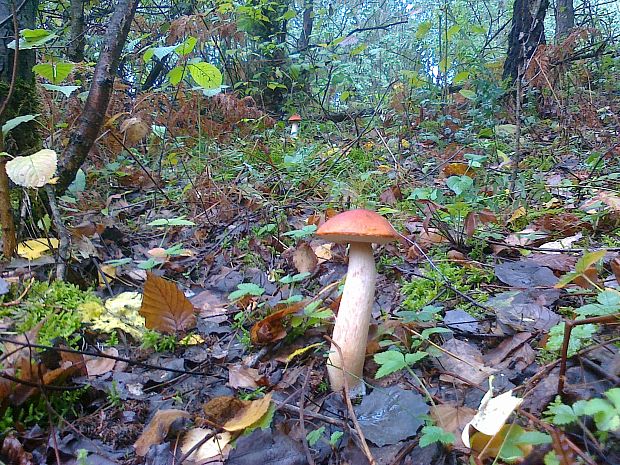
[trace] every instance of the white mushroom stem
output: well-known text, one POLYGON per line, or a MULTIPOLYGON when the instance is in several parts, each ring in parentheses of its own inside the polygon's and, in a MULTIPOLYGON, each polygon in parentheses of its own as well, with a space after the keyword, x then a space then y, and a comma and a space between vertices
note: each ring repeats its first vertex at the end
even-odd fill
POLYGON ((344 376, 347 376, 348 388, 352 389, 359 384, 362 378, 370 320, 375 291, 376 273, 372 247, 371 243, 350 243, 348 270, 332 338, 341 350, 342 354, 342 361, 335 347, 331 347, 328 365, 328 373, 332 389, 336 391, 341 390, 344 386, 344 376))
POLYGON ((297 122, 293 122, 291 128, 291 138, 297 138, 299 130, 299 123, 297 122))

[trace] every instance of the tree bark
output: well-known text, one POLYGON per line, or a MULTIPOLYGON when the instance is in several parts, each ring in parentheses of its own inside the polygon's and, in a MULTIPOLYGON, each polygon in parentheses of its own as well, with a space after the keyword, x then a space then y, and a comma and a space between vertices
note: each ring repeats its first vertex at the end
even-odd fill
POLYGON ((555 36, 557 41, 558 41, 565 37, 568 33, 575 25, 575 17, 573 0, 556 0, 555 10, 556 30, 555 36))
POLYGON ((84 34, 84 0, 71 0, 70 7, 70 38, 66 54, 68 59, 74 62, 80 62, 84 60, 85 37, 84 34))
MULTIPOLYGON (((36 62, 35 50, 19 50, 19 46, 12 49, 8 47, 11 41, 19 41, 18 30, 25 28, 35 28, 36 12, 38 8, 38 0, 26 0, 18 5, 13 0, 2 0, 0 5, 0 128, 8 119, 26 114, 36 113, 32 109, 38 105, 32 68, 36 62)), ((5 258, 10 258, 16 249, 17 241, 10 191, 10 184, 6 169, 7 158, 3 156, 0 162, 0 219, 3 243, 3 253, 5 258)), ((32 123, 25 123, 13 131, 13 143, 6 144, 4 139, 0 133, 0 151, 10 150, 13 155, 19 155, 22 151, 26 151, 39 143, 38 134, 32 123)))
POLYGON ((119 66, 121 53, 127 38, 130 27, 138 4, 138 0, 118 0, 107 29, 103 47, 94 71, 91 87, 83 111, 77 122, 77 128, 72 134, 68 145, 62 156, 61 167, 56 190, 58 194, 62 194, 74 179, 78 170, 84 162, 98 135, 104 122, 106 112, 112 94, 115 77, 119 66))
POLYGON ((549 4, 549 0, 515 0, 513 10, 512 27, 509 37, 509 42, 506 60, 504 64, 503 75, 504 78, 510 78, 512 83, 518 77, 525 64, 533 55, 538 45, 546 43, 544 25, 544 21, 549 4))
POLYGON ((310 39, 313 29, 313 22, 314 18, 313 3, 314 0, 306 0, 304 6, 302 25, 302 32, 298 42, 298 50, 302 52, 306 51, 310 43, 310 39))

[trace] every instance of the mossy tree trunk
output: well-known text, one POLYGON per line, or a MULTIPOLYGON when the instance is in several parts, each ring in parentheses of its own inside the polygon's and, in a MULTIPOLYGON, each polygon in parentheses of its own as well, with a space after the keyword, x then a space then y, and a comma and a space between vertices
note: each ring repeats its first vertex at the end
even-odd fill
MULTIPOLYGON (((34 50, 16 50, 8 47, 11 42, 19 39, 15 33, 22 29, 35 27, 36 12, 39 4, 38 0, 25 0, 19 3, 11 0, 0 0, 0 110, 0 125, 14 117, 37 113, 39 106, 32 67, 34 66, 36 58, 34 50)), ((16 234, 8 178, 5 167, 7 160, 5 156, 0 161, 0 220, 2 224, 3 252, 5 257, 11 257, 16 247, 16 234)), ((12 131, 7 139, 0 138, 0 151, 5 151, 14 156, 26 154, 40 148, 41 141, 34 122, 21 124, 12 131)))

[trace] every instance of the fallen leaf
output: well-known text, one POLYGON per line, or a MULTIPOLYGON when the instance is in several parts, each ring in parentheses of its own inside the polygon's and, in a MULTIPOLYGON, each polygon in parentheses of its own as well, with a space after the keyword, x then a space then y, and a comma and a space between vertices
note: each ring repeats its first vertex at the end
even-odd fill
POLYGON ((185 454, 208 435, 213 435, 188 457, 188 460, 199 463, 203 463, 219 455, 224 460, 224 456, 229 449, 226 446, 231 442, 232 438, 231 434, 226 432, 215 434, 212 430, 201 428, 191 428, 185 435, 181 447, 181 451, 185 454))
POLYGON ((275 429, 272 431, 256 430, 249 435, 240 437, 236 442, 235 448, 231 450, 226 465, 303 465, 308 463, 301 444, 301 441, 292 439, 290 436, 275 429))
POLYGON ((473 418, 477 411, 471 408, 463 406, 456 406, 449 404, 438 404, 430 407, 430 415, 434 420, 436 424, 446 431, 454 434, 456 440, 454 447, 459 450, 465 452, 469 452, 469 448, 466 448, 461 439, 461 434, 465 427, 473 418))
POLYGON ((332 259, 332 250, 333 243, 326 243, 324 244, 320 244, 312 248, 318 260, 319 264, 332 259))
POLYGON ((18 244, 17 251, 18 255, 29 260, 34 260, 40 258, 45 253, 51 250, 57 249, 59 246, 59 240, 55 238, 39 238, 25 241, 18 244))
POLYGON ((428 406, 424 398, 416 392, 403 389, 397 386, 391 386, 387 388, 379 388, 375 387, 371 393, 363 398, 361 404, 354 408, 359 424, 367 439, 380 447, 391 444, 395 444, 415 435, 417 431, 424 423, 423 417, 428 411, 428 406))
POLYGON ((165 439, 174 423, 181 419, 186 419, 190 418, 190 414, 186 411, 175 409, 165 409, 157 411, 138 439, 134 444, 137 455, 142 457, 146 455, 149 449, 153 445, 158 445, 165 439))
POLYGON ((144 289, 142 305, 139 313, 145 318, 145 324, 147 328, 170 334, 177 333, 195 327, 196 321, 193 305, 178 288, 174 283, 151 273, 147 273, 147 278, 144 289))
MULTIPOLYGON (((87 372, 89 377, 95 377, 112 371, 116 363, 116 360, 102 357, 84 356, 86 365, 87 372)), ((118 351, 115 347, 111 347, 101 351, 106 355, 114 356, 118 356, 118 351)))
POLYGON ((272 393, 269 393, 262 398, 252 401, 246 401, 241 409, 229 420, 223 425, 223 429, 230 432, 238 431, 242 431, 256 423, 268 412, 271 401, 272 393))
POLYGON ((93 329, 108 333, 112 332, 118 329, 123 331, 137 339, 141 338, 144 332, 144 318, 138 314, 142 301, 142 294, 135 292, 124 292, 106 301, 104 306, 97 302, 87 302, 81 305, 78 309, 84 321, 89 323, 93 329))
POLYGON ((534 287, 552 287, 558 282, 558 278, 553 273, 550 269, 530 260, 522 260, 514 262, 505 262, 495 266, 495 274, 498 279, 509 286, 528 289, 534 287))
POLYGON ((259 374, 258 369, 250 368, 240 364, 230 366, 228 369, 229 373, 229 379, 228 383, 231 388, 238 389, 240 388, 245 389, 255 389, 260 386, 264 386, 268 383, 265 377, 259 374))
POLYGON ((444 373, 440 377, 441 380, 461 384, 473 383, 473 385, 479 385, 484 381, 492 374, 496 372, 494 368, 485 366, 481 352, 475 347, 469 343, 453 338, 444 343, 442 347, 446 352, 441 355, 437 360, 436 364, 440 370, 461 375, 467 382, 444 373))
POLYGON ((7 461, 7 463, 15 465, 34 465, 32 454, 26 451, 22 443, 11 433, 4 438, 2 445, 1 454, 7 461))
POLYGON ((618 256, 616 257, 615 257, 610 261, 610 265, 617 282, 620 284, 620 257, 618 256))
POLYGON ((571 255, 551 252, 553 253, 535 253, 528 256, 528 259, 555 271, 567 272, 574 268, 577 261, 577 258, 571 255))
POLYGON ((293 255, 293 263, 295 267, 299 273, 311 272, 317 267, 318 261, 316 254, 307 242, 302 242, 298 244, 293 255))
POLYGON ((511 216, 507 221, 507 223, 512 223, 518 219, 526 215, 527 213, 526 209, 523 207, 519 207, 518 209, 513 212, 511 216))
POLYGON ((289 315, 297 312, 303 309, 308 303, 304 301, 301 301, 273 312, 263 319, 254 324, 250 331, 250 336, 252 343, 259 345, 264 345, 272 343, 282 339, 288 334, 284 327, 284 318, 289 315))
POLYGON ((468 165, 468 163, 462 162, 453 162, 445 165, 442 170, 444 177, 456 176, 460 176, 465 175, 474 178, 475 176, 475 170, 468 165))
POLYGON ((493 398, 493 389, 491 387, 482 399, 477 413, 464 429, 461 438, 466 447, 470 447, 470 427, 488 436, 493 436, 499 432, 515 409, 521 405, 523 399, 514 397, 511 390, 505 392, 493 398))

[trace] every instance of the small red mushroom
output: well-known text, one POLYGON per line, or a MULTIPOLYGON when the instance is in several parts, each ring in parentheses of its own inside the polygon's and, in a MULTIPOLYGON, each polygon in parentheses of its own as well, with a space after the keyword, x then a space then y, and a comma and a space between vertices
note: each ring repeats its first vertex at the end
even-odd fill
POLYGON ((299 131, 299 124, 302 120, 301 116, 298 114, 293 114, 288 120, 290 124, 291 122, 291 138, 297 138, 299 131))
POLYGON ((350 244, 348 270, 335 324, 332 339, 342 352, 342 361, 334 346, 330 351, 328 366, 328 373, 332 389, 341 390, 344 386, 344 376, 346 376, 349 389, 356 387, 362 379, 368 332, 375 292, 376 272, 372 243, 383 244, 396 240, 399 235, 385 218, 372 211, 359 209, 345 212, 337 215, 325 222, 316 232, 317 236, 329 241, 350 244))

